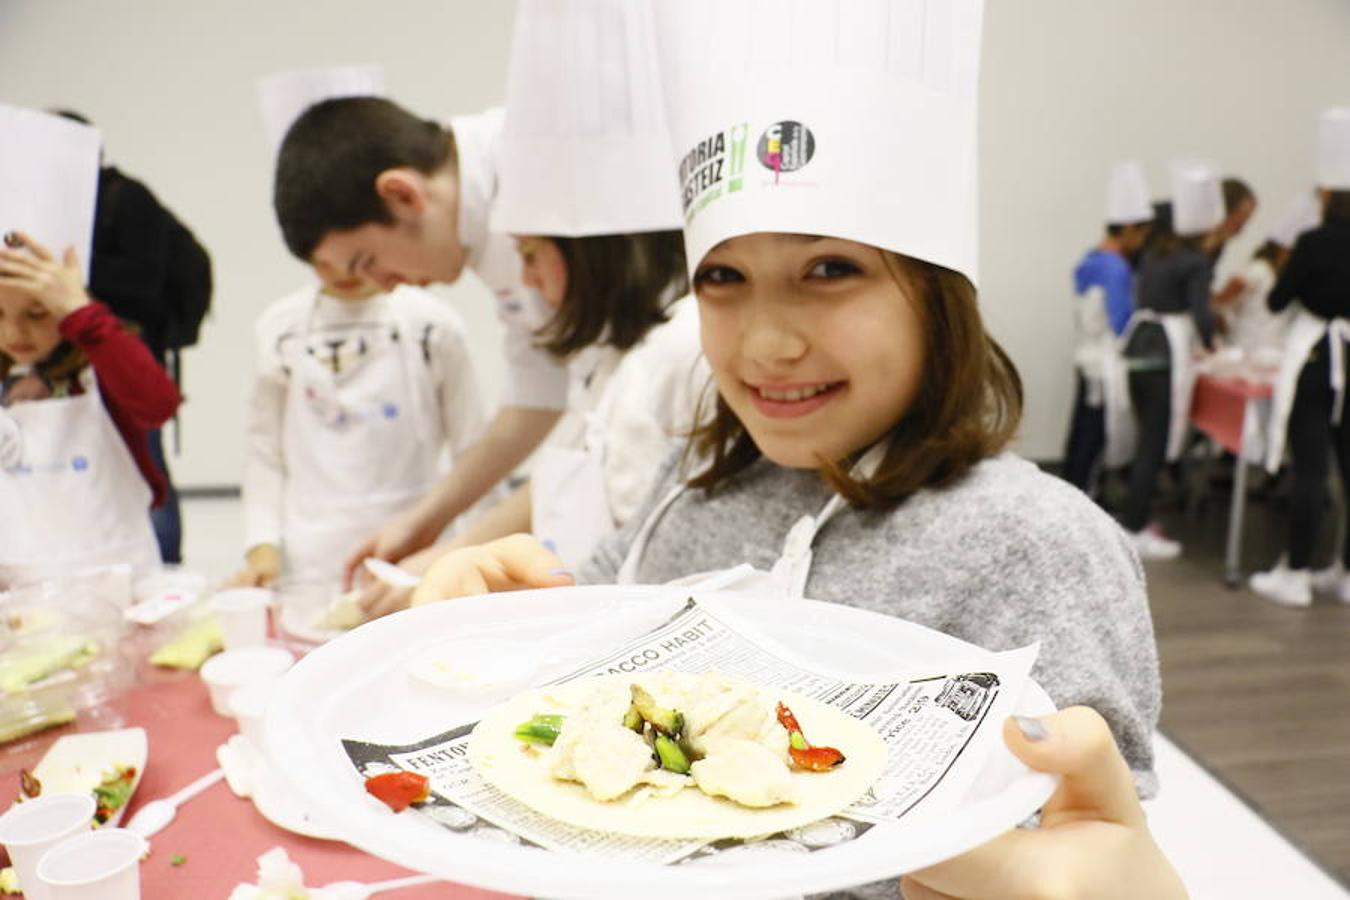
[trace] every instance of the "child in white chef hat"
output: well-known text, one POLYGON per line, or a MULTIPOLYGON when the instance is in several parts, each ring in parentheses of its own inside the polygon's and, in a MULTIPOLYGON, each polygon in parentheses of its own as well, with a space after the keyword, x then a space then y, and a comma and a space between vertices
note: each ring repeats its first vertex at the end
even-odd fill
MULTIPOLYGON (((349 554, 384 523, 421 501, 482 432, 486 413, 469 353, 466 325, 448 303, 420 287, 404 284, 387 291, 361 273, 343 271, 321 259, 313 267, 318 280, 270 304, 254 326, 256 371, 250 396, 243 487, 246 563, 233 580, 240 585, 267 586, 284 577, 336 583, 349 554)), ((313 104, 340 97, 373 97, 383 93, 384 75, 380 66, 347 66, 277 73, 259 83, 263 120, 273 147, 280 147, 291 124, 313 104)))
MULTIPOLYGON (((1005 451, 1021 417, 1021 385, 1012 362, 985 331, 976 302, 976 93, 982 4, 977 0, 866 4, 818 2, 777 5, 711 1, 658 4, 657 28, 668 114, 685 212, 685 242, 700 311, 702 344, 719 390, 715 417, 691 443, 701 461, 687 479, 671 457, 643 511, 577 570, 577 580, 658 583, 750 563, 737 587, 787 598, 806 596, 896 615, 996 650, 1042 642, 1034 676, 1058 704, 1091 706, 1101 714, 1143 793, 1153 792, 1152 737, 1160 702, 1156 649, 1141 569, 1125 533, 1080 492, 1005 451)), ((415 597, 420 603, 469 593, 572 583, 556 557, 525 536, 451 552, 432 567, 415 597)))
POLYGON ((100 143, 98 132, 81 124, 30 110, 0 106, 0 231, 6 234, 0 253, 0 522, 5 523, 0 541, 0 588, 81 568, 127 563, 144 573, 158 566, 159 552, 149 520, 149 508, 165 496, 166 481, 151 457, 147 433, 172 417, 181 399, 175 386, 138 338, 85 290, 92 235, 100 143))

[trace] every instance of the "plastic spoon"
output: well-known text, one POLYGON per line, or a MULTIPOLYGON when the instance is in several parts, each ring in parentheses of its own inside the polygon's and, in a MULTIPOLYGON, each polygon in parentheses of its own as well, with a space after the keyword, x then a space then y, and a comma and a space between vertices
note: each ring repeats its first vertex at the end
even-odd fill
POLYGON ((352 881, 337 882, 315 889, 324 900, 365 900, 373 894, 442 881, 440 877, 428 875, 418 875, 372 883, 364 883, 352 881))
POLYGON ((173 821, 178 807, 224 778, 224 770, 217 768, 169 797, 150 801, 133 816, 126 826, 127 830, 134 832, 144 838, 148 838, 161 830, 173 821))
POLYGON ((363 563, 368 572, 379 580, 389 585, 397 587, 414 587, 421 583, 422 578, 382 559, 371 557, 366 557, 363 563))

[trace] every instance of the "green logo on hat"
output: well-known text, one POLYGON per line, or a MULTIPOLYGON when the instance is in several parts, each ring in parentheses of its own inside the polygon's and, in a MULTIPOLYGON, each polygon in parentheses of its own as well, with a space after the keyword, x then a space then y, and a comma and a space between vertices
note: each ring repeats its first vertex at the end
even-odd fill
POLYGON ((686 220, 691 220, 697 212, 727 192, 734 192, 742 189, 748 128, 747 123, 741 123, 703 139, 687 152, 680 164, 679 173, 682 186, 682 202, 686 220))

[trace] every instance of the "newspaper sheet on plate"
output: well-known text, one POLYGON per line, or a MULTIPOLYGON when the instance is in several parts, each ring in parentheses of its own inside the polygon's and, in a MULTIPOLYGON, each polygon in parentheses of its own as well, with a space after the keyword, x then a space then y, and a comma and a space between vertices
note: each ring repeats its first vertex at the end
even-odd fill
MULTIPOLYGON (((890 750, 886 772, 871 791, 838 817, 754 843, 756 847, 806 852, 856 838, 875 825, 940 813, 956 805, 976 778, 993 743, 1001 739, 999 726, 1018 700, 1039 648, 966 656, 934 671, 906 671, 864 681, 825 668, 772 639, 723 604, 692 600, 663 624, 581 665, 555 683, 604 674, 645 672, 663 669, 692 672, 714 671, 761 685, 772 685, 825 702, 872 726, 890 750)), ((410 744, 392 745, 343 740, 349 760, 364 777, 399 768, 428 775, 434 796, 417 810, 448 829, 489 839, 658 864, 694 861, 746 843, 741 841, 654 840, 615 835, 573 827, 540 814, 489 785, 472 769, 467 752, 473 721, 410 744)))

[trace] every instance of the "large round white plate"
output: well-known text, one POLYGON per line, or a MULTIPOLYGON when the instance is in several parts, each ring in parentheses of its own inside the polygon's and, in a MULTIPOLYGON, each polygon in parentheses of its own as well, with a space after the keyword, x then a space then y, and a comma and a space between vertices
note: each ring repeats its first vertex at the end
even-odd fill
MULTIPOLYGON (((312 811, 345 841, 397 864, 467 884, 526 895, 554 897, 630 897, 639 891, 646 898, 768 898, 824 891, 891 878, 963 852, 1019 824, 1046 800, 1055 786, 1052 777, 1029 771, 999 744, 961 804, 949 816, 926 820, 924 829, 877 826, 854 840, 812 853, 729 853, 715 865, 661 866, 547 851, 520 845, 491 842, 445 829, 421 815, 392 813, 369 800, 339 741, 348 738, 384 743, 409 743, 472 720, 512 692, 566 673, 571 665, 659 625, 682 607, 688 594, 672 588, 605 586, 528 591, 465 599, 414 609, 370 623, 311 652, 279 681, 264 724, 268 755, 312 811), (459 638, 510 642, 527 661, 524 683, 494 682, 493 690, 476 693, 439 691, 408 676, 408 661, 459 638)), ((943 663, 972 654, 972 645, 923 627, 854 608, 811 601, 792 603, 711 592, 699 598, 736 604, 736 612, 782 644, 829 666, 862 676, 943 663)), ((1030 682, 1016 711, 1037 716, 1055 708, 1040 688, 1030 682)))

